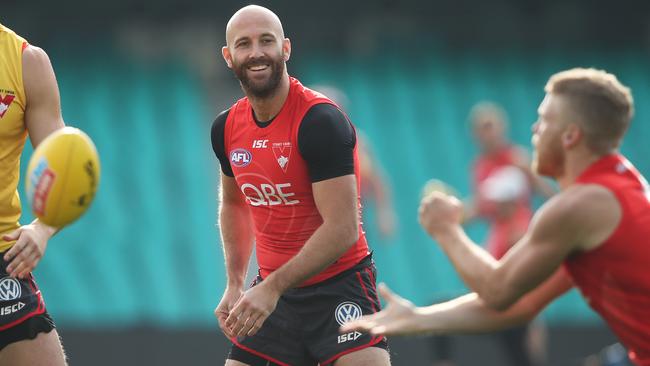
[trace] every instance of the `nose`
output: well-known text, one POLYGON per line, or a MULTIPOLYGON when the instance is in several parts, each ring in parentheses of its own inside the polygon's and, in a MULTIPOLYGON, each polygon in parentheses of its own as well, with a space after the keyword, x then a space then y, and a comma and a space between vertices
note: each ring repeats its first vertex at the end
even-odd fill
POLYGON ((536 123, 535 121, 531 127, 531 131, 534 133, 537 133, 538 132, 539 122, 540 121, 536 121, 536 123))
POLYGON ((256 59, 264 56, 264 54, 262 50, 262 48, 258 42, 253 42, 252 48, 250 53, 249 58, 254 59, 256 59))

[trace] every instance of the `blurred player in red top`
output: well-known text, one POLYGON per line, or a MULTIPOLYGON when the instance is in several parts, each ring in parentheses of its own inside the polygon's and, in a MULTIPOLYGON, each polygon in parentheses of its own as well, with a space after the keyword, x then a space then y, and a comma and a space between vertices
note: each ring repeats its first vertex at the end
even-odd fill
POLYGON ((633 114, 633 103, 630 90, 619 82, 614 75, 594 69, 573 69, 553 75, 546 86, 546 96, 538 110, 540 119, 533 125, 534 168, 538 174, 552 177, 558 181, 561 191, 540 208, 522 239, 501 260, 496 260, 469 239, 460 226, 462 206, 456 198, 439 192, 433 193, 424 199, 420 208, 420 221, 424 228, 443 248, 467 285, 475 292, 445 303, 419 308, 385 289, 380 290, 389 302, 387 308, 380 313, 346 325, 342 330, 370 330, 370 334, 397 334, 427 332, 443 333, 489 331, 505 328, 529 320, 552 300, 575 285, 592 308, 603 317, 629 352, 630 359, 637 365, 650 366, 650 317, 647 312, 650 306, 650 188, 646 180, 617 150, 633 114))
POLYGON ((211 133, 213 149, 221 164, 222 176, 219 223, 224 250, 228 280, 222 299, 215 311, 220 327, 234 343, 225 365, 338 365, 390 365, 385 338, 354 332, 338 334, 339 325, 377 311, 380 306, 375 290, 375 270, 360 222, 359 169, 355 131, 349 120, 329 98, 305 87, 287 74, 286 65, 291 53, 291 43, 284 35, 280 20, 272 11, 259 6, 247 6, 236 12, 229 21, 226 30, 227 45, 222 48, 223 57, 238 79, 246 96, 215 118, 211 133), (250 289, 245 290, 243 284, 254 239, 260 272, 250 289))
POLYGON ((473 198, 465 202, 464 215, 465 222, 479 217, 490 222, 490 229, 486 243, 487 249, 496 259, 500 259, 524 234, 532 217, 531 194, 535 191, 547 197, 553 195, 553 189, 530 170, 530 160, 525 149, 510 142, 507 136, 507 118, 504 111, 494 103, 482 102, 473 107, 470 116, 475 137, 480 149, 480 154, 473 167, 473 198))

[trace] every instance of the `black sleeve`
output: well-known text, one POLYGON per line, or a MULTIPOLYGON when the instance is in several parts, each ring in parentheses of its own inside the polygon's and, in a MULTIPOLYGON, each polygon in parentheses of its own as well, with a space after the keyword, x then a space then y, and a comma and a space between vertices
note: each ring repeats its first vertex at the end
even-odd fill
POLYGON ((335 105, 325 103, 316 105, 310 108, 304 117, 298 132, 298 140, 299 150, 307 165, 311 181, 316 182, 354 173, 354 149, 356 142, 356 134, 351 124, 345 115, 335 105))
POLYGON ((213 122, 211 130, 211 139, 213 151, 220 162, 222 172, 227 176, 234 177, 234 175, 227 155, 225 149, 224 139, 226 122, 230 109, 228 109, 220 113, 213 122))

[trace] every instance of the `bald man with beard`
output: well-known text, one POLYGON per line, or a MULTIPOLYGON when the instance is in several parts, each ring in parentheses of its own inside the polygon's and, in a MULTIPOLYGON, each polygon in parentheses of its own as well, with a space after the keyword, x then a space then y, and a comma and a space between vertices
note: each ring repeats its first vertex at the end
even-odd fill
POLYGON ((291 54, 291 43, 285 36, 280 20, 271 10, 258 6, 247 6, 236 12, 226 26, 226 45, 221 49, 224 59, 239 81, 245 96, 215 118, 211 132, 212 146, 221 166, 221 182, 219 224, 223 245, 227 278, 226 288, 215 313, 222 331, 233 343, 226 366, 297 365, 375 366, 390 365, 385 337, 354 332, 338 334, 341 324, 381 310, 375 286, 376 272, 360 221, 359 174, 356 133, 353 125, 335 103, 324 95, 304 87, 298 80, 289 76, 285 66, 291 54), (258 275, 250 289, 244 289, 247 266, 254 243, 259 267, 258 275))

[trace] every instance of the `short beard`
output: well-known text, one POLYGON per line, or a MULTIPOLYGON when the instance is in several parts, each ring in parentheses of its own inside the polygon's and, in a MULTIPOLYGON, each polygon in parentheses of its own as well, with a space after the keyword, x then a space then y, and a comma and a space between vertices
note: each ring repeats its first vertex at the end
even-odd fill
POLYGON ((250 96, 257 99, 263 99, 268 98, 275 94, 275 93, 278 88, 283 76, 285 65, 283 56, 280 56, 279 59, 275 60, 264 58, 255 59, 233 68, 233 71, 235 75, 240 82, 245 93, 250 96), (259 64, 268 63, 271 68, 271 74, 268 80, 264 84, 255 83, 248 78, 246 71, 250 66, 259 65, 259 64))
POLYGON ((537 175, 544 176, 556 179, 564 174, 565 164, 565 159, 564 154, 552 153, 547 153, 547 156, 541 157, 537 151, 537 153, 533 160, 532 165, 533 173, 534 171, 537 175))

